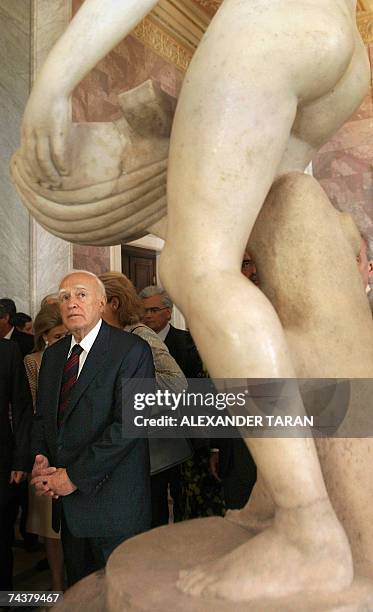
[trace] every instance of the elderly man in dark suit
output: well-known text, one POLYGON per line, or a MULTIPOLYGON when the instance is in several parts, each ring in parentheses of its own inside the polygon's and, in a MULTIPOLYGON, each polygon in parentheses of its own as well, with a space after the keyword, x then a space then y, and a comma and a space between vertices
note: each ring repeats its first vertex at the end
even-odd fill
MULTIPOLYGON (((191 334, 187 331, 176 328, 170 324, 172 313, 173 303, 165 290, 158 286, 147 286, 138 294, 142 300, 145 311, 143 322, 155 332, 166 345, 171 355, 175 360, 187 378, 191 379, 203 376, 203 366, 191 334)), ((180 465, 160 473, 152 479, 152 485, 153 495, 163 496, 169 485, 173 504, 173 513, 175 522, 182 520, 185 515, 184 504, 182 500, 181 467, 180 465)), ((189 381, 189 389, 192 389, 189 381)))
POLYGON ((17 493, 17 488, 30 468, 30 458, 29 435, 32 417, 32 401, 21 354, 17 345, 12 341, 0 339, 0 501, 0 590, 12 590, 12 582, 13 558, 12 553, 13 529, 15 518, 15 508, 14 499, 17 493))
POLYGON ((125 379, 131 379, 131 390, 144 391, 144 380, 154 377, 154 367, 150 347, 137 336, 107 325, 101 318, 106 303, 105 288, 95 275, 83 271, 71 273, 62 280, 60 287, 61 314, 64 324, 72 334, 46 350, 40 370, 36 419, 32 437, 32 447, 35 460, 32 482, 39 493, 53 497, 53 526, 57 531, 60 525, 69 585, 73 584, 86 575, 104 566, 113 549, 126 539, 149 528, 151 518, 148 440, 125 437, 122 427, 123 393, 126 389, 125 379))
POLYGON ((159 335, 168 348, 171 355, 175 360, 187 378, 197 378, 203 374, 203 366, 196 347, 191 335, 188 331, 178 329, 170 324, 172 312, 173 304, 165 290, 158 286, 147 286, 139 294, 145 308, 144 323, 159 335))

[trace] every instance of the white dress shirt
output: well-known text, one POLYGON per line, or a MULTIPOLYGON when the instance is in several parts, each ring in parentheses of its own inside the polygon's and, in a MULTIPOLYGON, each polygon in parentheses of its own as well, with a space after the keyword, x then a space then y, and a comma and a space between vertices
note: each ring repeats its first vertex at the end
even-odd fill
POLYGON ((11 338, 11 336, 15 328, 13 326, 10 331, 4 336, 4 339, 10 340, 11 338))
POLYGON ((77 344, 81 346, 83 350, 79 357, 79 361, 78 378, 80 374, 83 367, 88 354, 92 347, 96 339, 102 324, 102 319, 100 319, 93 329, 83 338, 81 342, 76 342, 73 334, 71 337, 71 344, 68 355, 67 359, 69 358, 73 347, 77 344))
POLYGON ((164 342, 168 333, 170 329, 170 325, 168 322, 167 324, 163 329, 158 332, 157 333, 157 334, 163 342, 164 342))

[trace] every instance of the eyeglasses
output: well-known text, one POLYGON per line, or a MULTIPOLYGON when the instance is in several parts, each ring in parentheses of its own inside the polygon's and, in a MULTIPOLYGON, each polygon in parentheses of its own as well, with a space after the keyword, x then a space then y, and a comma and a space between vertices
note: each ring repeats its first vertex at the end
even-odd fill
POLYGON ((168 307, 162 307, 164 308, 156 307, 152 307, 150 308, 145 308, 145 312, 146 314, 150 313, 151 314, 155 314, 163 310, 168 309, 168 307))

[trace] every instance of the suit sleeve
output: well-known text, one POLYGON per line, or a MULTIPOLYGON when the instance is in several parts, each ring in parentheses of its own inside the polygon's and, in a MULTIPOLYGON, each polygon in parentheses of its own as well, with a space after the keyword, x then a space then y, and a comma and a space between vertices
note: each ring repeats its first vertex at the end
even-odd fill
POLYGON ((115 382, 113 419, 111 423, 94 443, 85 448, 76 461, 65 468, 70 479, 83 494, 92 494, 95 489, 116 467, 131 451, 138 442, 137 438, 124 437, 122 422, 123 413, 122 396, 122 380, 131 378, 131 391, 143 393, 144 389, 144 379, 154 379, 154 368, 151 350, 145 342, 138 342, 129 352, 123 361, 115 382))
POLYGON ((185 348, 187 357, 187 361, 186 372, 187 378, 198 378, 204 376, 203 365, 196 346, 192 337, 189 332, 185 337, 185 348))
POLYGON ((45 437, 45 421, 44 412, 47 405, 48 399, 44 397, 44 390, 48 389, 48 381, 47 366, 48 356, 46 352, 43 357, 39 373, 38 382, 38 388, 36 396, 36 408, 32 423, 31 446, 31 452, 33 462, 37 454, 41 454, 45 456, 50 460, 48 448, 45 437))
POLYGON ((30 440, 30 434, 32 418, 32 399, 20 350, 15 344, 12 356, 12 378, 11 401, 12 426, 15 443, 12 460, 12 470, 29 471, 31 467, 30 440))

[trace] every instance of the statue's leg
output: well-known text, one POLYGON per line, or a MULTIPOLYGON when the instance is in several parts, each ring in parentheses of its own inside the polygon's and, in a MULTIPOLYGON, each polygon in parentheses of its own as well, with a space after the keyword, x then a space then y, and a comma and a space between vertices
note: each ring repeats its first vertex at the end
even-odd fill
POLYGON ((262 531, 270 526, 273 522, 275 515, 275 508, 274 503, 262 475, 258 471, 257 479, 249 499, 242 509, 227 510, 224 519, 230 522, 241 526, 253 535, 262 531))
MULTIPOLYGON (((167 289, 187 318, 191 331, 211 375, 217 378, 291 378, 295 376, 282 328, 274 310, 263 294, 240 274, 241 259, 253 224, 272 182, 287 144, 296 109, 296 99, 277 78, 263 80, 262 66, 251 65, 249 71, 238 51, 244 47, 236 44, 237 56, 226 61, 227 46, 222 43, 225 33, 218 28, 201 44, 186 78, 176 114, 171 142, 168 189, 169 212, 167 245, 161 257, 161 278, 167 289), (254 81, 255 92, 250 91, 254 81)), ((180 587, 191 594, 212 594, 234 600, 287 594, 311 588, 337 590, 349 584, 352 578, 352 565, 348 542, 328 499, 313 441, 306 438, 278 439, 256 439, 246 441, 272 496, 276 509, 273 525, 225 557, 205 567, 199 567, 182 577, 180 587)), ((288 411, 302 414, 303 407, 299 395, 295 391, 288 411)))

